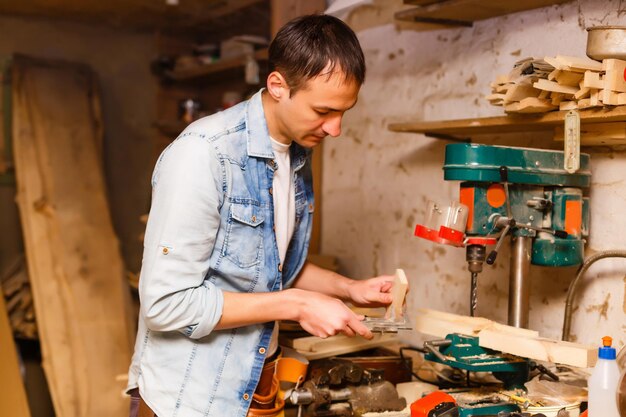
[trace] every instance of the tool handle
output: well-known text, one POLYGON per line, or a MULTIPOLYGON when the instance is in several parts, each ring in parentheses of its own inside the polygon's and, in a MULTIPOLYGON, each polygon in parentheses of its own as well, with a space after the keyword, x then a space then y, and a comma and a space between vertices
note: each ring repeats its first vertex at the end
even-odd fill
POLYGON ((497 257, 497 250, 493 249, 489 254, 486 259, 486 263, 490 265, 493 265, 497 257))

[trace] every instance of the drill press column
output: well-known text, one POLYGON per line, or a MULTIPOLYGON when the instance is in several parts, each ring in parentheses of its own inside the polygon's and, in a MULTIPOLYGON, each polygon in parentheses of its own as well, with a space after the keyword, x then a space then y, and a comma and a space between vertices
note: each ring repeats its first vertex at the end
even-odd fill
POLYGON ((524 236, 512 237, 511 265, 510 269, 509 286, 508 325, 519 327, 528 328, 529 320, 530 277, 531 253, 532 238, 524 236))

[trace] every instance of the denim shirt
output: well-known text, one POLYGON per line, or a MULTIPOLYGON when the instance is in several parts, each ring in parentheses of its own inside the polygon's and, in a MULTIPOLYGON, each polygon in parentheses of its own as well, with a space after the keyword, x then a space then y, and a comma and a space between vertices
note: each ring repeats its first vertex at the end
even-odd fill
POLYGON ((129 373, 129 390, 138 386, 143 399, 159 417, 242 417, 246 415, 262 370, 274 323, 266 323, 225 330, 213 330, 221 317, 223 305, 223 291, 253 293, 276 291, 290 286, 304 264, 310 238, 314 204, 308 151, 293 142, 290 149, 295 188, 296 212, 295 230, 283 266, 280 263, 274 230, 272 183, 276 166, 263 109, 260 91, 249 100, 227 110, 192 123, 161 155, 154 169, 152 203, 144 241, 144 252, 139 287, 141 305, 135 350, 129 373))

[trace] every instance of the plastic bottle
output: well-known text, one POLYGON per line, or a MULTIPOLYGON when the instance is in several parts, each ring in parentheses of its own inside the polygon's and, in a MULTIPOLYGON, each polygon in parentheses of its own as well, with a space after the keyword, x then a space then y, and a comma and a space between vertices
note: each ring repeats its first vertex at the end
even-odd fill
POLYGON ((588 417, 620 417, 617 405, 617 386, 619 378, 619 371, 616 359, 616 349, 611 347, 612 341, 612 337, 606 336, 603 339, 603 346, 599 348, 598 352, 599 356, 598 361, 588 381, 588 417))

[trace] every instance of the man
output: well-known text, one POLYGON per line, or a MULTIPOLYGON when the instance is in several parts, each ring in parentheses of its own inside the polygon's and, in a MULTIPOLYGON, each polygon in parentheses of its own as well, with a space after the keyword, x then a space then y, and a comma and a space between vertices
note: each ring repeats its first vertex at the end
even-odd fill
POLYGON ((342 115, 355 105, 365 74, 364 57, 356 36, 348 26, 332 16, 314 15, 295 19, 280 30, 270 47, 268 86, 246 102, 191 124, 161 155, 154 172, 152 206, 148 222, 140 284, 141 310, 135 352, 129 375, 129 389, 134 391, 135 403, 141 398, 143 412, 161 417, 245 417, 255 398, 254 394, 266 359, 276 353, 276 320, 295 320, 310 334, 325 338, 338 333, 369 338, 373 335, 343 301, 361 305, 389 305, 392 276, 354 281, 306 262, 314 206, 309 157, 310 150, 328 136, 340 136, 342 115))

